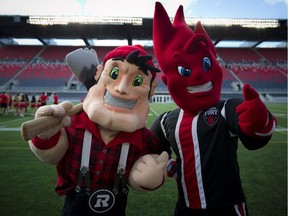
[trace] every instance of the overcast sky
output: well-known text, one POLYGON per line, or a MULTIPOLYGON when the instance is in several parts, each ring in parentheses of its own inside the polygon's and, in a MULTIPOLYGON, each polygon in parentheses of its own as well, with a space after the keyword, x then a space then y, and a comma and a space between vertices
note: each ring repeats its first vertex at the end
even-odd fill
MULTIPOLYGON (((154 11, 155 0, 73 0, 0 0, 0 15, 82 15, 105 16, 123 16, 146 17, 153 17, 154 11)), ((277 19, 287 19, 287 8, 288 0, 164 0, 160 1, 164 6, 170 17, 174 17, 176 10, 181 3, 184 7, 185 17, 197 17, 220 18, 254 18, 277 19)))

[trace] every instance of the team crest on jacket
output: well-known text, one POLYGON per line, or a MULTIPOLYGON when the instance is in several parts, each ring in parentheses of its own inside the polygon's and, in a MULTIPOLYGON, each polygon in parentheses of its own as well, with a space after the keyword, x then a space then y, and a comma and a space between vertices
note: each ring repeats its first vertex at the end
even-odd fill
POLYGON ((203 117, 205 122, 210 126, 212 126, 218 121, 219 117, 219 110, 215 107, 213 107, 208 110, 204 112, 203 117))

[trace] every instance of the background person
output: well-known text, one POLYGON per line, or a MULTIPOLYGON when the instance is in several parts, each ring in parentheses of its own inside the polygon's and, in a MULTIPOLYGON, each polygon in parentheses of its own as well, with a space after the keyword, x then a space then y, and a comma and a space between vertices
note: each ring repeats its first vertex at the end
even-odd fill
POLYGON ((30 103, 30 108, 32 112, 36 112, 35 111, 37 107, 37 103, 35 95, 32 95, 30 103))
POLYGON ((13 103, 14 115, 17 116, 19 115, 19 109, 20 99, 18 94, 16 94, 13 99, 13 103))
POLYGON ((20 96, 19 107, 19 113, 20 117, 24 117, 25 115, 25 113, 27 105, 27 100, 25 94, 21 94, 20 96))
POLYGON ((45 106, 47 103, 48 96, 44 93, 46 92, 44 92, 40 95, 41 105, 41 106, 45 106))
POLYGON ((59 102, 58 103, 59 98, 57 94, 55 93, 54 92, 53 99, 53 104, 58 104, 59 102))
POLYGON ((2 92, 2 94, 0 94, 0 101, 1 105, 0 106, 1 106, 1 110, 3 110, 3 113, 7 115, 8 100, 8 96, 7 96, 6 92, 2 92))

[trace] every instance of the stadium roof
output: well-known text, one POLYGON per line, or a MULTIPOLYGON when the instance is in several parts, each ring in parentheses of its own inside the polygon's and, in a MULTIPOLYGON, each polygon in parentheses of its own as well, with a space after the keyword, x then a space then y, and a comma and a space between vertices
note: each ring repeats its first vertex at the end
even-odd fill
MULTIPOLYGON (((153 18, 121 17, 87 17, 43 16, 0 16, 0 45, 24 45, 19 41, 26 41, 26 46, 32 41, 36 41, 35 45, 59 45, 58 40, 67 41, 71 41, 66 45, 71 45, 72 40, 76 45, 85 46, 103 46, 103 41, 112 40, 116 40, 121 41, 126 44, 135 44, 135 41, 146 41, 143 45, 152 46, 152 26, 153 18)), ((234 42, 237 47, 266 47, 266 44, 272 43, 272 47, 283 47, 287 48, 287 20, 234 19, 209 19, 201 18, 200 20, 216 47, 232 47, 234 42)), ((193 28, 198 20, 186 18, 186 22, 193 28)), ((119 44, 113 44, 109 41, 110 47, 119 44)))

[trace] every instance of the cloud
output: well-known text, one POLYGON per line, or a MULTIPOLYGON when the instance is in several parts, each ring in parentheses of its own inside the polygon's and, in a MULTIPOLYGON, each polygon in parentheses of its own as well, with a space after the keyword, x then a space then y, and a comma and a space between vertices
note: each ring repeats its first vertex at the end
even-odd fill
POLYGON ((160 1, 163 5, 165 9, 170 17, 174 17, 177 10, 180 5, 183 5, 184 11, 185 16, 191 16, 192 12, 193 5, 200 1, 201 0, 180 0, 176 1, 170 0, 160 0, 159 3, 160 1))
POLYGON ((43 1, 27 0, 18 1, 16 0, 1 0, 0 3, 0 14, 21 15, 74 15, 78 13, 79 13, 80 7, 81 9, 79 2, 76 0, 60 0, 62 1, 56 0, 43 1))
MULTIPOLYGON (((123 16, 146 17, 153 17, 154 14, 155 0, 144 1, 128 0, 114 1, 116 0, 105 0, 101 1, 89 0, 85 0, 83 8, 86 14, 98 16, 123 16)), ((180 0, 176 1, 168 0, 157 0, 163 5, 169 16, 174 17, 174 16, 180 4, 184 6, 184 10, 188 8, 193 4, 200 0, 180 0)))
POLYGON ((265 0, 266 3, 273 5, 277 3, 283 3, 287 5, 288 4, 288 0, 265 0))
POLYGON ((145 17, 150 16, 150 18, 153 14, 155 1, 146 1, 124 0, 119 1, 111 0, 106 0, 100 1, 90 0, 86 0, 84 3, 83 8, 83 12, 88 15, 101 16, 124 16, 145 17))
MULTIPOLYGON (((38 0, 0 0, 0 15, 80 15, 103 16, 117 16, 148 17, 153 17, 154 13, 155 0, 148 0, 144 1, 136 0, 98 0, 48 0, 44 1, 38 0)), ((179 5, 183 5, 185 17, 212 17, 210 16, 219 17, 243 17, 247 18, 252 17, 259 17, 266 16, 280 18, 287 18, 287 10, 288 0, 245 0, 241 1, 231 0, 211 0, 208 5, 206 0, 157 0, 162 3, 170 17, 174 17, 179 5), (241 11, 243 5, 250 3, 252 12, 247 9, 241 11), (231 15, 231 10, 235 11, 231 15), (253 7, 258 9, 256 11, 253 7)))

